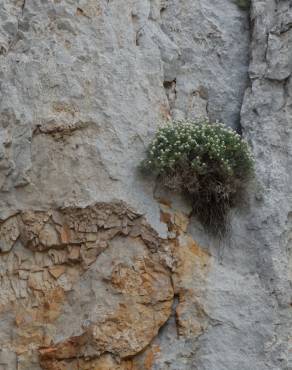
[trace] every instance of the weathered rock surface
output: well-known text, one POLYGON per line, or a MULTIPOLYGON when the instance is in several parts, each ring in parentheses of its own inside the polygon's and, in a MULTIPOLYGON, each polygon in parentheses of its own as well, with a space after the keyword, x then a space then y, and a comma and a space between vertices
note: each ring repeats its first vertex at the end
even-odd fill
POLYGON ((193 223, 192 235, 204 245, 209 244, 213 252, 220 260, 210 272, 207 290, 207 310, 220 324, 209 329, 199 340, 197 344, 199 348, 196 355, 196 365, 198 369, 218 370, 234 369, 247 370, 251 369, 260 370, 269 369, 278 370, 291 368, 291 331, 292 323, 291 300, 291 261, 291 206, 292 202, 291 193, 292 146, 291 95, 289 88, 291 81, 291 45, 289 39, 291 20, 291 3, 287 1, 265 1, 252 1, 251 16, 252 33, 251 38, 251 61, 249 69, 250 85, 246 90, 241 113, 241 124, 244 135, 252 146, 256 163, 256 178, 250 192, 250 198, 246 207, 232 215, 232 232, 229 239, 215 251, 215 243, 204 235, 199 239, 198 230, 193 223))
MULTIPOLYGON (((37 212, 25 212, 9 218, 2 226, 13 222, 19 232, 10 252, 1 254, 1 321, 5 322, 7 312, 16 325, 12 338, 9 334, 9 321, 3 327, 7 335, 1 335, 1 348, 24 354, 30 350, 39 350, 41 363, 44 369, 58 368, 60 361, 95 358, 106 353, 122 358, 130 357, 144 349, 157 334, 159 329, 170 316, 173 297, 173 290, 169 270, 166 265, 162 263, 157 250, 161 243, 157 235, 145 222, 141 217, 122 204, 101 204, 85 209, 65 209, 61 211, 37 212)), ((9 235, 15 236, 8 228, 2 227, 1 240, 5 246, 10 242, 9 235)))
POLYGON ((247 14, 238 10, 236 5, 226 0, 214 1, 183 2, 154 0, 90 1, 47 1, 41 4, 37 1, 3 0, 1 6, 2 22, 0 44, 1 107, 0 186, 2 193, 0 207, 3 219, 14 209, 46 208, 73 205, 87 205, 93 202, 123 199, 142 211, 155 227, 163 229, 159 221, 159 207, 152 197, 153 183, 146 183, 137 173, 137 165, 144 155, 145 148, 159 121, 174 115, 198 116, 207 114, 206 106, 212 118, 225 119, 229 125, 237 126, 239 110, 247 78, 248 48, 247 14), (234 78, 229 74, 232 67, 234 78))
POLYGON ((168 0, 162 10, 161 19, 162 30, 167 34, 177 48, 177 57, 170 55, 165 51, 166 45, 161 45, 162 53, 162 59, 164 63, 165 86, 167 91, 175 90, 175 98, 170 99, 171 112, 175 118, 193 118, 201 116, 207 116, 212 120, 220 120, 235 128, 240 129, 240 109, 245 88, 247 84, 247 72, 249 61, 249 31, 248 12, 241 12, 232 1, 220 0, 180 1, 168 0))
POLYGON ((123 203, 98 203, 88 208, 66 208, 58 210, 22 212, 12 216, 2 224, 0 238, 3 245, 10 244, 10 235, 16 235, 5 225, 13 223, 18 231, 9 252, 5 247, 0 257, 1 276, 0 311, 3 334, 0 339, 1 361, 12 369, 17 369, 16 356, 21 369, 75 369, 100 369, 104 368, 139 369, 154 363, 154 355, 139 356, 132 360, 128 360, 148 348, 151 353, 161 351, 151 344, 159 330, 172 315, 172 307, 175 306, 177 335, 187 338, 197 337, 209 326, 208 318, 201 304, 203 293, 202 286, 210 268, 211 256, 198 246, 186 232, 188 219, 183 214, 173 213, 167 205, 162 206, 162 216, 168 223, 173 238, 162 240, 143 218, 123 203), (6 361, 7 356, 13 358, 14 364, 6 361))
POLYGON ((243 11, 231 0, 45 0, 2 0, 0 4, 0 310, 0 369, 11 370, 104 370, 290 370, 288 340, 292 325, 291 305, 292 255, 292 198, 291 27, 292 12, 289 0, 252 0, 251 9, 243 11), (228 239, 219 241, 210 237, 190 215, 188 205, 175 195, 157 188, 155 181, 141 177, 137 167, 159 121, 171 118, 191 118, 203 115, 220 120, 242 132, 251 144, 255 157, 257 175, 245 206, 232 214, 232 229, 228 239))

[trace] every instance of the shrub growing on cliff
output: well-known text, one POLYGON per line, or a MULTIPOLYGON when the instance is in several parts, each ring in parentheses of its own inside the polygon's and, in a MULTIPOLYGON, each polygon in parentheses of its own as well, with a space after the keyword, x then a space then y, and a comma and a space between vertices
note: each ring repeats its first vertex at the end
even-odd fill
POLYGON ((236 132, 220 123, 213 124, 206 120, 198 121, 180 121, 170 122, 160 127, 148 149, 146 158, 141 165, 143 169, 156 175, 167 188, 187 194, 191 198, 194 213, 205 227, 216 233, 225 231, 228 210, 235 205, 240 198, 246 182, 251 176, 253 172, 253 160, 247 143, 236 132))

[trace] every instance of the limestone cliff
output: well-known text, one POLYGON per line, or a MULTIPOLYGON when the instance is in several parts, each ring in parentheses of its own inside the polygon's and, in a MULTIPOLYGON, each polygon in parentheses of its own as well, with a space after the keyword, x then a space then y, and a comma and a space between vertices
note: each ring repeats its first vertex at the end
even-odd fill
POLYGON ((291 300, 292 260, 292 98, 291 71, 292 8, 289 0, 252 0, 250 9, 243 9, 231 0, 3 0, 0 4, 0 350, 0 369, 11 370, 165 370, 288 370, 292 367, 290 336, 292 325, 291 300), (152 180, 141 177, 137 168, 160 121, 172 118, 194 118, 202 115, 221 120, 241 133, 250 142, 256 161, 256 179, 250 184, 249 199, 231 215, 231 231, 223 241, 207 234, 191 215, 189 205, 177 195, 167 192, 152 180))

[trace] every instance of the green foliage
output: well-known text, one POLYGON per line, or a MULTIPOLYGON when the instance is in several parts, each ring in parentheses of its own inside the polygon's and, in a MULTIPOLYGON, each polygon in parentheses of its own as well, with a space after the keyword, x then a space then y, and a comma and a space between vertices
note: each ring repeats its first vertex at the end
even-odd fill
POLYGON ((236 4, 240 9, 245 10, 249 10, 251 5, 251 0, 234 0, 236 4))
POLYGON ((148 149, 146 158, 141 165, 143 169, 158 176, 164 185, 172 190, 184 193, 191 197, 193 205, 193 210, 202 223, 212 231, 221 232, 226 229, 226 219, 229 208, 236 205, 236 201, 244 189, 244 185, 253 173, 253 160, 248 145, 236 132, 220 123, 213 124, 206 120, 199 121, 180 121, 170 122, 160 127, 148 149))

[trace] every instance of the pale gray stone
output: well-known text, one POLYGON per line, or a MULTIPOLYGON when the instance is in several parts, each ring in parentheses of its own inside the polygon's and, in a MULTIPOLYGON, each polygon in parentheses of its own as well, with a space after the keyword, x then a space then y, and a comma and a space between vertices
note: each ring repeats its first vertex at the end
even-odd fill
MULTIPOLYGON (((0 219, 5 219, 19 210, 56 208, 62 206, 82 206, 99 201, 124 200, 143 214, 161 236, 167 236, 166 227, 160 220, 155 179, 141 177, 137 168, 160 121, 170 118, 191 118, 207 115, 213 120, 218 119, 242 132, 251 145, 256 161, 256 179, 251 186, 246 206, 232 213, 232 231, 227 240, 218 241, 205 233, 195 219, 188 228, 196 241, 212 255, 214 261, 205 287, 204 308, 211 324, 197 339, 177 337, 174 315, 155 339, 163 354, 153 363, 153 369, 194 370, 289 370, 288 338, 292 325, 291 311, 292 211, 292 84, 291 5, 289 0, 252 0, 251 12, 240 10, 232 0, 77 0, 44 1, 34 0, 2 0, 0 4, 0 219)), ((15 357, 7 348, 0 351, 0 365, 10 370, 16 368, 15 357)), ((188 207, 182 199, 168 194, 175 208, 184 210, 188 207)), ((1 321, 5 335, 9 335, 10 315, 6 323, 1 321)), ((7 287, 1 285, 1 298, 6 299, 7 287)), ((9 252, 14 243, 5 244, 4 251, 9 252)), ((57 251, 52 250, 55 260, 62 261, 57 251)), ((29 369, 39 368, 35 358, 29 369)), ((15 287, 21 297, 21 286, 16 281, 15 287)), ((68 322, 75 319, 69 309, 68 322)))

